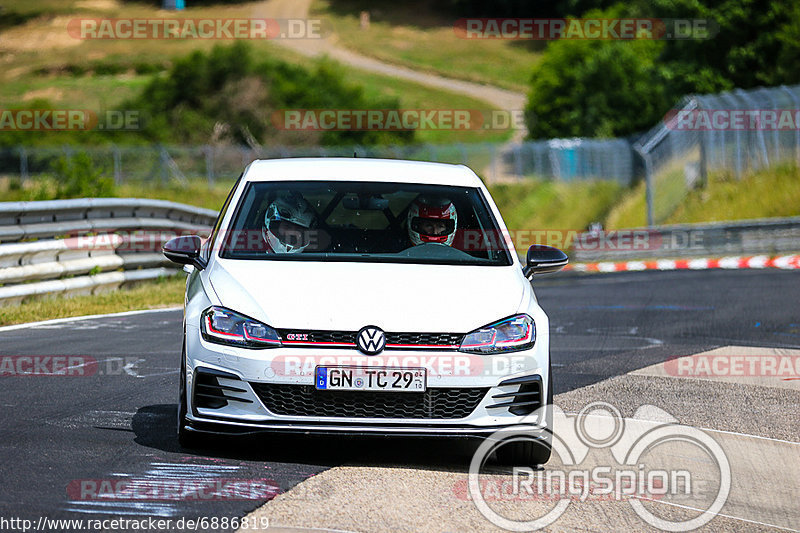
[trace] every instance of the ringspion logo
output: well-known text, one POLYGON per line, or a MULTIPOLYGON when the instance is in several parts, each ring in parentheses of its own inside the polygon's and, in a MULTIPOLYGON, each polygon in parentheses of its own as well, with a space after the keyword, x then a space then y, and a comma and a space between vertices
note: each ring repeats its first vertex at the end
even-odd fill
POLYGON ((625 501, 643 521, 656 528, 671 532, 691 531, 706 524, 718 515, 728 498, 731 488, 731 465, 723 448, 708 434, 697 428, 677 424, 670 414, 654 406, 641 406, 631 418, 624 418, 616 407, 604 402, 591 402, 575 415, 568 414, 556 406, 552 406, 552 428, 545 425, 545 407, 525 417, 518 426, 501 429, 486 438, 477 449, 470 464, 466 490, 461 482, 453 486, 456 498, 472 501, 482 515, 494 525, 510 531, 532 531, 542 529, 556 522, 574 501, 625 501), (542 433, 548 433, 552 439, 552 458, 545 468, 534 470, 528 463, 511 465, 512 476, 497 474, 497 469, 486 469, 485 465, 493 454, 504 446, 523 444, 542 447, 542 433), (510 507, 489 506, 489 502, 521 503, 529 501, 555 503, 547 506, 516 506, 512 517, 506 514, 510 507), (670 513, 676 506, 693 508, 697 512, 687 516, 670 513), (644 503, 663 502, 663 509, 644 503))

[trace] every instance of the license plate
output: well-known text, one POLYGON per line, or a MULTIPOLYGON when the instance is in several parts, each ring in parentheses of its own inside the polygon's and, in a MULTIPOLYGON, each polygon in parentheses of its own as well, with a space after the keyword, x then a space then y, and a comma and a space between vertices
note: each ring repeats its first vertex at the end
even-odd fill
POLYGON ((315 367, 315 385, 318 390, 380 391, 409 392, 424 392, 426 388, 426 369, 419 368, 371 367, 331 366, 329 367, 315 367))

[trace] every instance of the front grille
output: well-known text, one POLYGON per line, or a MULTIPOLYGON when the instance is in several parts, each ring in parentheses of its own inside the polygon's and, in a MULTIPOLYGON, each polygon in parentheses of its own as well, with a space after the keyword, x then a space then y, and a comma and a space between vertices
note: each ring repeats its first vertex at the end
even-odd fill
POLYGON ((386 333, 386 344, 414 345, 449 346, 459 346, 464 336, 463 334, 443 333, 386 333))
POLYGON ((340 331, 306 330, 278 329, 279 335, 284 342, 295 337, 292 341, 314 343, 328 343, 355 344, 356 332, 340 331))
MULTIPOLYGON (((295 344, 299 346, 318 344, 345 344, 355 346, 357 331, 319 330, 305 330, 279 329, 278 332, 283 342, 289 345, 295 344)), ((413 333, 402 332, 398 333, 386 332, 386 343, 390 349, 392 345, 415 346, 437 346, 446 347, 459 346, 463 340, 464 334, 458 333, 413 333)))
POLYGON ((321 391, 312 386, 251 383, 253 389, 269 411, 278 415, 293 416, 353 418, 400 418, 423 419, 460 419, 469 416, 488 392, 489 388, 431 388, 423 393, 409 392, 331 391, 321 391))

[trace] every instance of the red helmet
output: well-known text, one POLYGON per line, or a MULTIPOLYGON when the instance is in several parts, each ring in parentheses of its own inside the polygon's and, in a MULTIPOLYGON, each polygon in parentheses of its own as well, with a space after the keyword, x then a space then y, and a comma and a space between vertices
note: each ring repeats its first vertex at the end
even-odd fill
POLYGON ((456 234, 457 222, 457 213, 454 205, 449 199, 419 196, 411 205, 408 212, 407 223, 410 241, 415 245, 427 243, 438 243, 451 246, 456 234))

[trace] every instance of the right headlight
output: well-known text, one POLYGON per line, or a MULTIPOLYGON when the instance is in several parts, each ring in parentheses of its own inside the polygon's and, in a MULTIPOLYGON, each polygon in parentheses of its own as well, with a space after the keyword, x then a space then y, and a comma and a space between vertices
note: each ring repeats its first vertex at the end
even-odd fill
POLYGON ((203 338, 209 342, 251 348, 267 348, 281 346, 281 340, 274 328, 255 320, 225 308, 217 306, 211 306, 201 314, 201 330, 203 338))
POLYGON ((459 350, 465 352, 483 354, 503 353, 528 349, 535 343, 535 324, 533 319, 526 314, 520 314, 499 321, 476 330, 466 335, 463 340, 459 350))

